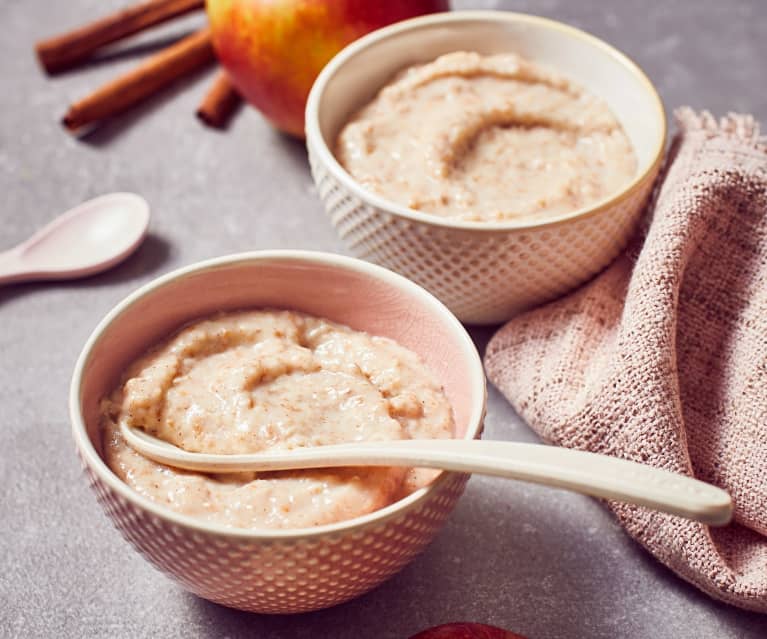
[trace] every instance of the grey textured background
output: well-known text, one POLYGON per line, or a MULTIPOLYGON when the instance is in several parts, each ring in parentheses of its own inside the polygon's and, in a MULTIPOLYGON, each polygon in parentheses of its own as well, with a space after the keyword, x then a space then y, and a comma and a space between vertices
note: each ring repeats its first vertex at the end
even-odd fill
MULTIPOLYGON (((243 111, 224 135, 201 128, 191 114, 205 89, 207 72, 183 82, 131 114, 81 141, 69 137, 57 124, 66 104, 132 64, 155 43, 195 27, 200 18, 186 19, 141 37, 117 56, 50 80, 39 71, 32 54, 32 42, 124 4, 124 0, 0 0, 0 76, 3 80, 0 101, 0 250, 14 245, 59 212, 87 198, 119 189, 141 192, 153 207, 152 235, 138 254, 110 273, 73 284, 18 285, 0 290, 0 637, 374 637, 402 639, 430 625, 461 619, 497 624, 536 639, 575 637, 765 638, 767 618, 716 603, 672 575, 623 534, 604 510, 591 499, 545 488, 476 477, 440 536, 421 558, 382 587, 349 604, 313 614, 290 617, 257 616, 226 609, 187 594, 143 561, 111 526, 87 488, 72 448, 66 411, 67 388, 74 361, 89 332, 108 309, 137 286, 165 271, 200 259, 247 249, 291 247, 344 251, 324 217, 312 187, 302 146, 273 133, 253 110, 243 111)), ((767 3, 760 0, 720 1, 571 2, 551 0, 504 2, 455 2, 457 8, 504 8, 550 16, 583 27, 623 49, 648 71, 669 107, 687 104, 721 114, 731 110, 750 112, 767 122, 764 62, 767 55, 767 3)), ((486 436, 530 441, 536 438, 491 389, 486 436)), ((479 329, 473 332, 481 348, 491 332, 479 329)))

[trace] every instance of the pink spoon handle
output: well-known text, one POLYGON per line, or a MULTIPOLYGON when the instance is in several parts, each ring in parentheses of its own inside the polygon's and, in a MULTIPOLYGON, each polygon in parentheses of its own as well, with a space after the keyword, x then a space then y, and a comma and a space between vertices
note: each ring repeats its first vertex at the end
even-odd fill
POLYGON ((28 278, 28 272, 20 258, 20 254, 19 247, 0 253, 0 285, 22 281, 28 278))

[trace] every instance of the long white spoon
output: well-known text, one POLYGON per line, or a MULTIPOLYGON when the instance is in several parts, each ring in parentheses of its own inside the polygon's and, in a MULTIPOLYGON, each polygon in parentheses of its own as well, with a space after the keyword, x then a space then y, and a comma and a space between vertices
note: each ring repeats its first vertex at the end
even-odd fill
POLYGON ((0 284, 45 279, 67 279, 87 276, 108 269, 127 257, 139 246, 146 234, 149 218, 149 207, 146 201, 138 195, 130 193, 112 193, 85 202, 68 211, 55 219, 22 244, 0 254, 0 284))
POLYGON ((732 503, 729 494, 716 487, 689 477, 630 461, 593 453, 543 445, 496 441, 464 440, 408 440, 364 442, 292 449, 288 451, 247 454, 210 454, 189 452, 120 422, 121 433, 131 447, 152 460, 180 468, 202 472, 223 473, 351 466, 399 466, 428 467, 461 472, 478 473, 528 481, 571 490, 593 496, 641 505, 713 525, 726 525, 732 517, 732 503))

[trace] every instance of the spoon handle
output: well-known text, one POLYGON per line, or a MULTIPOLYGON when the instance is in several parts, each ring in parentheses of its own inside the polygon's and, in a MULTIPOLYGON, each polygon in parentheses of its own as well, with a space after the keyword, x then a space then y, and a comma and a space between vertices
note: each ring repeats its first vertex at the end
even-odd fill
POLYGON ((130 445, 155 461, 190 470, 219 473, 246 471, 265 471, 362 465, 428 467, 460 472, 478 473, 528 481, 571 490, 593 496, 641 505, 714 525, 723 525, 731 521, 732 503, 728 493, 716 487, 689 477, 630 461, 588 452, 536 444, 496 441, 466 440, 409 440, 355 443, 293 449, 289 451, 231 455, 191 453, 156 439, 142 431, 121 424, 121 431, 130 445))
POLYGON ((20 259, 20 254, 19 247, 4 252, 0 252, 0 285, 11 283, 25 279, 26 268, 20 259))

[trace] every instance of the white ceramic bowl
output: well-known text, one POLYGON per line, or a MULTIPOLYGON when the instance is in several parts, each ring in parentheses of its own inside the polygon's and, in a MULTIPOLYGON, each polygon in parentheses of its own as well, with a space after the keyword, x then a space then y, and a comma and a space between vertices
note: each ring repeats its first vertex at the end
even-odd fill
POLYGON ((405 21, 372 33, 346 47, 325 67, 312 88, 306 110, 307 146, 314 179, 328 215, 343 240, 357 255, 396 270, 433 292, 465 323, 497 323, 515 313, 554 298, 583 283, 607 265, 623 249, 636 226, 662 161, 666 135, 665 113, 658 94, 642 70, 616 49, 587 33, 553 20, 508 12, 469 11, 436 14, 405 21), (451 221, 400 206, 362 188, 339 164, 331 151, 340 129, 398 70, 460 49, 487 54, 512 51, 556 69, 607 102, 625 130, 639 159, 636 177, 624 190, 594 205, 538 223, 514 221, 487 223, 451 221))
POLYGON ((155 566, 201 597, 232 607, 262 613, 302 612, 330 606, 364 593, 401 569, 434 537, 462 492, 468 475, 443 472, 432 484, 381 510, 348 521, 306 529, 258 531, 228 528, 176 513, 137 494, 112 472, 103 459, 98 402, 117 385, 122 372, 133 359, 187 322, 220 311, 250 308, 287 308, 323 317, 378 335, 387 336, 417 352, 443 384, 456 418, 456 437, 471 439, 480 435, 485 404, 485 381, 481 362, 471 339, 456 318, 433 296, 401 276, 369 263, 336 255, 297 251, 267 251, 230 256, 200 263, 175 271, 146 285, 117 305, 99 324, 84 347, 74 371, 70 394, 70 413, 76 447, 99 502, 125 538, 155 566))

